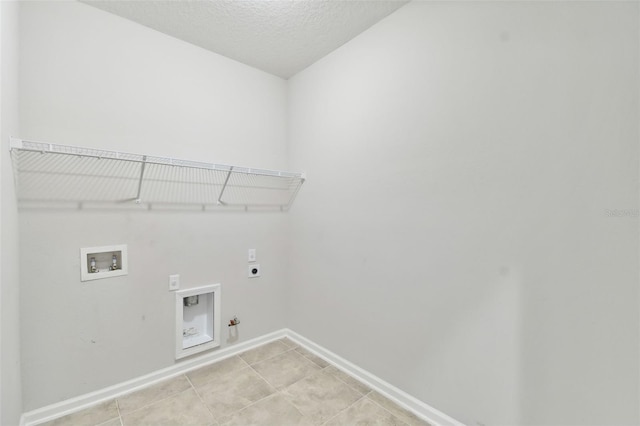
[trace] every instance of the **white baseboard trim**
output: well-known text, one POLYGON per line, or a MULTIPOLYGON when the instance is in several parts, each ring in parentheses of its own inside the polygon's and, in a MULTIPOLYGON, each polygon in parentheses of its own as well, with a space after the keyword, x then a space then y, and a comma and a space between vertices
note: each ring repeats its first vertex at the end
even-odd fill
POLYGON ((402 407, 412 412, 424 420, 435 426, 464 426, 464 424, 458 421, 394 386, 336 354, 309 340, 290 329, 286 329, 286 336, 296 343, 340 369, 391 400, 402 407))
POLYGON ((20 426, 32 426, 55 419, 160 382, 209 364, 214 363, 275 340, 286 337, 350 375, 381 394, 435 426, 464 426, 462 423, 443 413, 341 357, 293 331, 289 329, 282 329, 265 335, 200 356, 181 361, 174 365, 134 379, 21 414, 20 426))
POLYGON ((217 350, 207 354, 180 361, 171 366, 134 379, 111 386, 89 393, 27 412, 23 413, 20 420, 20 426, 33 426, 63 416, 76 412, 94 405, 129 393, 212 363, 217 362, 258 346, 287 336, 285 328, 253 339, 217 350))

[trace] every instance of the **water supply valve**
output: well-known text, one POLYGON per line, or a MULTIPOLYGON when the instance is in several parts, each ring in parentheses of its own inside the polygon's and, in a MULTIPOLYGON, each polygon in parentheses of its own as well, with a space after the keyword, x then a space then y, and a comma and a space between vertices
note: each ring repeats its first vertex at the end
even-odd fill
POLYGON ((227 325, 230 327, 238 325, 240 322, 240 320, 236 317, 238 316, 234 316, 233 319, 231 319, 229 324, 227 325))

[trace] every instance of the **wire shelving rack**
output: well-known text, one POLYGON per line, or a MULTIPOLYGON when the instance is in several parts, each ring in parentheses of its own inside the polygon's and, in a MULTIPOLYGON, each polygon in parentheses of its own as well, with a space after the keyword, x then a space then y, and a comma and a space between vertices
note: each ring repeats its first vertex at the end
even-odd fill
POLYGON ((261 209, 285 211, 289 209, 305 179, 304 173, 259 169, 163 157, 23 140, 12 137, 10 146, 19 205, 24 206, 55 204, 70 204, 80 206, 123 206, 140 205, 149 209, 176 208, 195 208, 205 210, 232 209, 261 209))

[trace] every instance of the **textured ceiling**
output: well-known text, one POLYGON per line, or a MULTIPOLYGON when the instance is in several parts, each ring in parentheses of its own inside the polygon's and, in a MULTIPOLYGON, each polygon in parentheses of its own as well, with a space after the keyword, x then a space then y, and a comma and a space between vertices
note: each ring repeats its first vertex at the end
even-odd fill
POLYGON ((151 0, 84 0, 83 2, 201 47, 284 78, 288 78, 342 45, 409 1, 401 0, 182 0, 161 1, 151 0))

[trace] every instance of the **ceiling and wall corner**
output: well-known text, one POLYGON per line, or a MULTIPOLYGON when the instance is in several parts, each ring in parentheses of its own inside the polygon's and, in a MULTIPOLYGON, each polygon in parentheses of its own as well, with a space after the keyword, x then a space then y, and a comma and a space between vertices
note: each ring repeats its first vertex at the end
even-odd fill
MULTIPOLYGON (((167 290, 168 275, 180 274, 182 289, 221 282, 223 288, 221 317, 226 320, 238 315, 243 321, 239 342, 285 327, 285 282, 286 215, 251 212, 244 214, 208 214, 204 212, 114 211, 60 211, 20 210, 17 229, 20 246, 20 321, 2 322, 4 328, 19 324, 22 362, 23 410, 28 411, 137 377, 175 364, 175 294, 167 290), (80 248, 121 244, 128 244, 129 275, 81 283, 77 262, 80 248), (260 279, 248 281, 246 249, 256 247, 263 274, 260 279), (29 266, 37 258, 37 268, 29 266)), ((27 1, 20 4, 19 100, 21 137, 80 146, 150 153, 161 156, 286 169, 286 86, 285 80, 77 1, 27 1)), ((222 347, 235 342, 231 336, 224 336, 222 347)))
MULTIPOLYGON (((279 161, 311 175, 291 214, 292 227, 279 215, 96 215, 20 213, 22 318, 23 402, 25 410, 95 389, 174 363, 165 353, 173 344, 163 306, 173 296, 164 289, 166 275, 180 271, 185 282, 207 281, 214 275, 225 286, 223 315, 240 314, 247 339, 287 325, 419 398, 470 424, 638 424, 637 218, 605 218, 602 209, 638 205, 637 128, 628 118, 637 112, 638 41, 637 4, 605 3, 414 2, 288 81, 232 61, 162 34, 78 2, 23 2, 21 16, 20 94, 22 135, 84 145, 88 134, 97 148, 114 144, 188 158, 195 152, 214 160, 278 167, 279 161), (88 240, 130 240, 140 255, 130 277, 106 286, 74 288, 78 268, 68 262, 88 240), (246 247, 258 247, 262 265, 271 265, 270 277, 252 288, 236 273, 245 262, 246 247), (182 256, 186 246, 194 256, 182 256)), ((90 2, 95 6, 164 10, 166 20, 207 19, 191 10, 212 6, 207 2, 90 2)), ((242 45, 258 49, 248 37, 277 43, 245 22, 226 47, 235 52, 242 45)), ((298 54, 268 50, 271 65, 298 54)), ((156 15, 157 25, 172 26, 156 15)), ((210 31, 232 32, 213 25, 210 31)), ((304 38, 291 30, 288 38, 304 38)), ((272 15, 275 29, 281 15, 272 15)))
POLYGON ((638 358, 638 218, 607 215, 612 206, 638 206, 638 149, 640 4, 629 2, 411 2, 355 39, 289 80, 290 168, 303 168, 310 177, 290 214, 292 226, 289 254, 288 326, 467 425, 609 425, 638 424, 638 358))
POLYGON ((152 1, 82 0, 82 2, 222 55, 286 79, 307 67, 364 31, 408 2, 404 0, 348 1, 315 0, 311 1, 279 0, 269 1, 247 0, 152 1))

